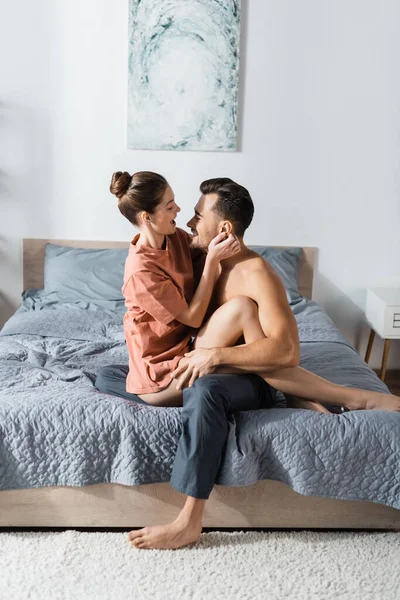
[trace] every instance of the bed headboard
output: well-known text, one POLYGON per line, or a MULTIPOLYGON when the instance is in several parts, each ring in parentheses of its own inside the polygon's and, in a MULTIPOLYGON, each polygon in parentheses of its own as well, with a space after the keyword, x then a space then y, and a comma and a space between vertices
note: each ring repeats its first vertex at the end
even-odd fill
MULTIPOLYGON (((36 288, 43 288, 44 284, 44 266, 45 244, 48 243, 65 246, 99 249, 104 248, 128 248, 130 242, 124 242, 73 240, 33 239, 25 238, 23 241, 23 284, 24 290, 36 288)), ((312 298, 312 292, 313 276, 316 254, 316 248, 308 247, 304 247, 300 261, 298 277, 298 286, 300 294, 308 298, 312 298)), ((276 249, 290 248, 286 246, 275 246, 276 249)))

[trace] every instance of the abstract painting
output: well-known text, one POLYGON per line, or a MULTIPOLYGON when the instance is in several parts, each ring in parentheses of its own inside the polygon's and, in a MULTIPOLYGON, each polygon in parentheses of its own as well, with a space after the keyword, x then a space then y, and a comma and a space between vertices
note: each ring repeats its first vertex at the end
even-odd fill
POLYGON ((128 121, 128 147, 134 149, 210 151, 236 151, 239 58, 240 0, 130 0, 129 10, 128 121))

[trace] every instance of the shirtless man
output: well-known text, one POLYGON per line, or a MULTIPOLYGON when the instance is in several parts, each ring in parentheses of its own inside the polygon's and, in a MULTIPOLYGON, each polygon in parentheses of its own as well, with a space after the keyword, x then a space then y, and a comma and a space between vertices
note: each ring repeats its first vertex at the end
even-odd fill
MULTIPOLYGON (((223 262, 216 285, 203 333, 196 338, 195 349, 183 358, 173 374, 178 386, 183 388, 184 400, 182 411, 183 432, 179 443, 170 484, 187 496, 185 504, 177 519, 166 525, 147 527, 129 532, 128 539, 137 548, 178 548, 196 541, 201 534, 203 510, 219 466, 228 429, 227 414, 230 410, 250 410, 263 407, 255 379, 265 383, 261 378, 250 374, 255 373, 268 378, 268 383, 288 394, 304 393, 304 400, 295 399, 293 405, 330 413, 319 402, 338 404, 350 410, 373 409, 400 411, 400 397, 336 385, 301 369, 302 389, 299 393, 299 368, 300 351, 296 321, 287 300, 285 290, 279 277, 267 262, 256 253, 248 249, 243 241, 243 232, 249 225, 253 215, 253 205, 247 190, 228 179, 217 179, 204 182, 201 187, 202 194, 195 208, 195 215, 187 224, 193 235, 192 246, 204 249, 219 232, 234 233, 240 238, 241 252, 223 262), (225 340, 218 337, 222 325, 220 307, 235 298, 243 302, 243 317, 230 323, 225 340), (258 315, 263 337, 251 343, 235 345, 255 311, 258 315), (290 375, 296 369, 296 380, 291 389, 290 375), (217 340, 220 347, 210 347, 210 340, 217 340), (241 375, 216 375, 220 373, 244 373, 241 375), (285 370, 284 382, 278 375, 285 370)), ((268 387, 266 383, 261 394, 268 394, 268 387)), ((226 309, 222 314, 229 319, 226 309)))

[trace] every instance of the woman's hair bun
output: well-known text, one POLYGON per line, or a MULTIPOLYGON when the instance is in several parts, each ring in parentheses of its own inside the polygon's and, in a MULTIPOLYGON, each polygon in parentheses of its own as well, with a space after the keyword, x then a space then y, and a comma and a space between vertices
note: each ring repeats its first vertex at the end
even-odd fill
POLYGON ((130 185, 132 177, 128 172, 122 172, 118 171, 118 172, 113 173, 111 182, 110 187, 110 192, 116 196, 120 199, 126 194, 130 185))

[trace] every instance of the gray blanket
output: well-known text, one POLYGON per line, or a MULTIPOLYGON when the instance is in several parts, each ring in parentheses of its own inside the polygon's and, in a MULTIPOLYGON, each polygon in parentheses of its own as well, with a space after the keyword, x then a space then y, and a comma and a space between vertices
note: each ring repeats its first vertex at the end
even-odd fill
MULTIPOLYGON (((98 392, 93 385, 97 371, 106 364, 128 363, 122 324, 123 304, 62 304, 43 300, 40 291, 31 291, 24 295, 22 306, 6 324, 0 334, 0 490, 7 490, 46 486, 81 486, 101 483, 138 484, 168 482, 181 429, 180 408, 159 408, 142 405, 98 392)), ((297 492, 305 495, 354 500, 368 500, 400 509, 400 414, 381 411, 355 411, 341 415, 326 415, 310 411, 284 408, 284 396, 280 395, 281 402, 273 409, 234 413, 230 418, 228 445, 215 483, 223 485, 246 486, 263 479, 274 479, 284 482, 297 492)), ((301 343, 301 366, 339 384, 379 391, 388 392, 387 388, 347 342, 321 307, 313 301, 303 299, 292 307, 298 323, 301 343)))

